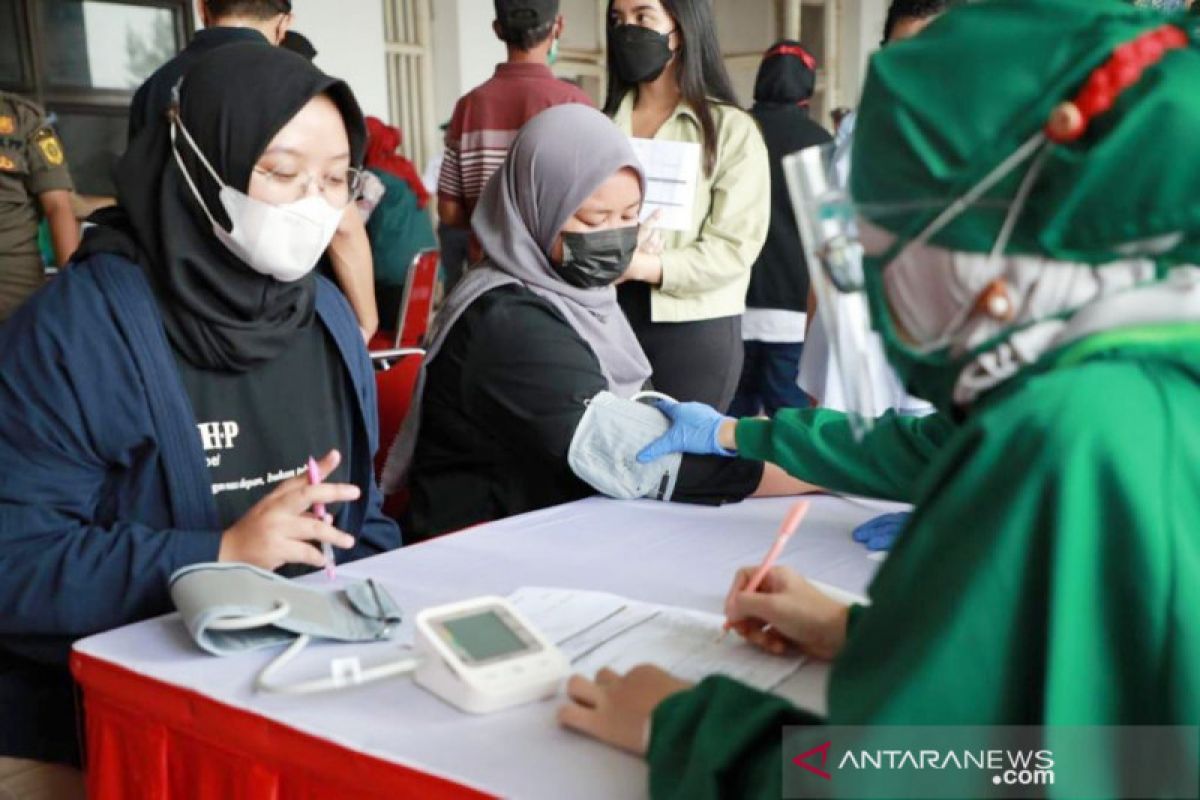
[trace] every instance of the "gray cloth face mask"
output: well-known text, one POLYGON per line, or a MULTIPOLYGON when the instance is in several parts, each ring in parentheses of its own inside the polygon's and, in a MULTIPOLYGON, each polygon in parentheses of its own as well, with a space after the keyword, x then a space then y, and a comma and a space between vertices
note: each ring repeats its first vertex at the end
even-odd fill
POLYGON ((348 642, 374 641, 391 638, 399 627, 402 611, 385 589, 373 580, 353 582, 336 591, 317 590, 247 564, 237 563, 200 563, 181 568, 172 575, 169 582, 170 594, 190 634, 201 648, 215 655, 228 655, 287 643, 302 635, 348 642))
POLYGON ((637 249, 639 228, 637 225, 589 232, 562 232, 563 258, 561 265, 555 265, 555 269, 564 282, 579 288, 596 288, 611 285, 626 272, 637 249))

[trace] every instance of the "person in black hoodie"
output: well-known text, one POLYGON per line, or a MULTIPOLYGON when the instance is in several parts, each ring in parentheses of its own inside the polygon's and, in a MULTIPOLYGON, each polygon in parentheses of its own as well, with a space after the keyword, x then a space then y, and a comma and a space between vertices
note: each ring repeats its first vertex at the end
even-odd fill
POLYGON ((783 40, 772 46, 764 56, 757 75, 752 114, 760 126, 770 156, 772 209, 768 238, 752 270, 743 325, 745 359, 740 382, 729 413, 738 416, 772 415, 781 407, 807 407, 809 400, 795 383, 805 334, 809 277, 782 168, 783 156, 832 140, 830 134, 810 117, 808 108, 816 82, 816 61, 797 41, 783 40))

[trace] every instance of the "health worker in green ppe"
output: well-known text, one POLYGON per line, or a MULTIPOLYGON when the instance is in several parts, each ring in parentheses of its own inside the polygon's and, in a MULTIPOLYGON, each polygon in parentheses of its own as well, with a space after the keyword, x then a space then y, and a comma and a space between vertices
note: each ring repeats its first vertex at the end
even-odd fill
MULTIPOLYGON (((873 56, 858 118, 851 188, 855 225, 839 230, 814 227, 824 276, 846 305, 834 327, 844 337, 863 307, 910 391, 935 403, 940 413, 922 420, 885 414, 859 441, 853 416, 821 409, 781 411, 774 419, 728 420, 698 404, 662 405, 674 426, 642 456, 674 452, 737 454, 780 464, 797 478, 838 491, 912 502, 915 512, 869 589, 870 605, 847 607, 826 599, 797 574, 777 568, 754 594, 741 591, 747 574, 737 576, 725 609, 743 637, 770 650, 828 658, 833 662, 824 719, 722 676, 689 686, 652 667, 571 680, 562 724, 647 757, 653 797, 779 797, 789 769, 782 728, 805 725, 795 743, 819 750, 830 742, 829 726, 1044 726, 1048 742, 1062 726, 1198 726, 1200 719, 1200 172, 1200 31, 1186 14, 1167 15, 1114 0, 993 0, 956 6, 915 38, 873 56), (860 270, 837 258, 861 246, 860 270)), ((1134 767, 1118 753, 1094 753, 1092 796, 1127 797, 1134 767)), ((827 198, 812 219, 834 227, 850 201, 827 198)), ((826 793, 844 792, 841 771, 831 756, 826 793)), ((1182 753, 1194 765, 1200 750, 1193 737, 1182 753)))

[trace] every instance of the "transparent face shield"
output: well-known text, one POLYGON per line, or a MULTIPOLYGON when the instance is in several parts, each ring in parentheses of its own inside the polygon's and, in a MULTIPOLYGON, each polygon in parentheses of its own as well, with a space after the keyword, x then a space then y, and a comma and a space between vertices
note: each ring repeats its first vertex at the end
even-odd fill
POLYGON ((860 437, 869 430, 875 418, 884 412, 874 389, 871 349, 876 345, 876 335, 872 329, 862 263, 863 253, 855 221, 855 209, 839 173, 836 144, 827 143, 784 157, 783 167, 817 304, 817 317, 825 332, 841 385, 843 403, 856 435, 860 437))
MULTIPOLYGON (((960 198, 925 198, 885 207, 859 207, 852 201, 846 183, 847 164, 842 163, 844 154, 832 143, 809 148, 784 158, 783 166, 817 303, 817 315, 826 333, 843 395, 842 404, 851 419, 852 429, 861 438, 872 426, 873 421, 887 410, 881 389, 890 379, 889 367, 881 358, 880 336, 873 327, 863 264, 864 252, 858 214, 877 220, 894 213, 926 212, 932 219, 914 238, 902 238, 892 250, 890 264, 908 249, 920 247, 971 207, 993 206, 1004 211, 1004 221, 987 259, 993 263, 1002 256, 1049 152, 1048 142, 1040 132, 1030 138, 960 198), (1029 164, 1014 197, 985 198, 1006 176, 1029 164)), ((914 353, 933 353, 947 346, 948 339, 907 344, 914 353)), ((970 304, 961 309, 963 319, 972 312, 970 304)), ((946 328, 950 332, 960 327, 952 321, 946 328)))

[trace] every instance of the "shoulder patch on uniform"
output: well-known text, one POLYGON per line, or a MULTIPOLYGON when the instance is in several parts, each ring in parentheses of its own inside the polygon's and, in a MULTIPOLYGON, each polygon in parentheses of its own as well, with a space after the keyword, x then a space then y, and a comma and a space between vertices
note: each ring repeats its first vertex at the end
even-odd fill
POLYGON ((0 170, 7 171, 16 171, 16 164, 12 159, 4 155, 0 155, 0 170))
POLYGON ((16 128, 15 119, 12 115, 0 115, 0 135, 6 135, 14 133, 16 128))
POLYGON ((53 166, 61 166, 65 159, 61 144, 56 135, 48 128, 42 128, 34 137, 35 143, 48 163, 53 166))

